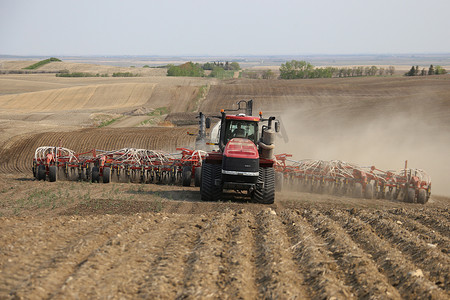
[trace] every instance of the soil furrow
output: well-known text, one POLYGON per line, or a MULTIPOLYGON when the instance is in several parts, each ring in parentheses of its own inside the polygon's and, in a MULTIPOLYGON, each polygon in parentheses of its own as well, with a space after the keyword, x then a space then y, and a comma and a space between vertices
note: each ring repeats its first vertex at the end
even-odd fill
POLYGON ((339 268, 330 253, 324 249, 325 241, 315 233, 315 229, 300 215, 300 211, 286 210, 282 212, 282 218, 286 226, 291 242, 291 248, 294 252, 300 271, 305 277, 305 283, 308 287, 309 293, 312 298, 321 299, 328 299, 332 298, 339 299, 353 299, 355 296, 349 287, 345 285, 341 272, 337 272, 339 268))
POLYGON ((256 257, 256 279, 258 286, 260 298, 269 299, 303 299, 307 297, 306 284, 303 277, 298 271, 298 267, 291 251, 289 240, 284 227, 275 211, 269 208, 259 212, 256 216, 254 233, 256 257))
POLYGON ((192 251, 188 258, 183 278, 184 285, 178 294, 176 299, 181 299, 190 298, 194 299, 201 298, 209 298, 213 297, 220 298, 224 298, 225 296, 218 285, 220 274, 223 270, 225 252, 224 248, 229 238, 230 233, 227 229, 229 224, 233 217, 233 211, 227 209, 226 212, 214 214, 211 220, 206 224, 201 226, 201 231, 192 251))
POLYGON ((171 219, 166 216, 145 214, 127 218, 127 228, 114 236, 94 252, 79 269, 69 276, 57 297, 68 298, 99 298, 103 295, 115 295, 119 298, 123 297, 130 298, 140 292, 142 286, 148 282, 153 262, 157 259, 159 251, 165 251, 161 248, 172 236, 172 231, 177 231, 179 225, 187 220, 171 219), (89 285, 89 289, 84 288, 89 285))
POLYGON ((405 257, 403 253, 398 250, 385 240, 379 237, 371 226, 358 218, 344 211, 331 210, 330 213, 331 218, 344 228, 357 244, 369 254, 370 254, 378 266, 380 272, 384 273, 388 279, 390 284, 395 287, 403 298, 412 299, 424 298, 439 299, 444 299, 449 296, 442 290, 423 276, 422 271, 405 257))
POLYGON ((232 299, 251 299, 257 298, 258 292, 255 281, 254 250, 252 241, 253 237, 252 228, 255 228, 253 215, 243 210, 234 213, 234 218, 229 224, 227 229, 229 233, 229 240, 224 249, 224 256, 223 260, 224 264, 221 268, 219 275, 219 280, 218 284, 226 297, 232 299))
MULTIPOLYGON (((428 243, 431 244, 430 246, 434 245, 444 253, 449 254, 450 252, 450 238, 444 236, 429 227, 424 225, 417 221, 405 216, 393 213, 393 215, 391 211, 388 211, 390 214, 389 218, 394 222, 398 223, 410 231, 416 232, 419 238, 428 243)), ((388 216, 384 216, 385 219, 388 216)))
POLYGON ((410 210, 401 209, 397 209, 392 211, 393 214, 400 215, 410 218, 424 225, 425 226, 429 227, 438 232, 444 236, 450 239, 450 225, 448 221, 450 218, 450 216, 440 216, 437 210, 432 212, 426 212, 420 211, 418 212, 410 210))
POLYGON ((441 288, 448 291, 450 286, 450 260, 448 256, 419 238, 420 237, 416 233, 405 230, 402 226, 388 219, 384 219, 384 213, 379 211, 374 213, 362 212, 355 213, 362 220, 370 224, 377 232, 381 236, 392 243, 398 249, 409 256, 411 261, 424 270, 427 278, 441 288))
POLYGON ((103 243, 115 232, 122 230, 125 225, 117 219, 118 217, 109 216, 101 218, 93 217, 88 220, 84 219, 77 220, 77 219, 64 218, 43 226, 38 232, 34 231, 38 238, 39 243, 35 243, 30 246, 28 242, 30 238, 36 241, 36 236, 30 237, 26 237, 16 243, 15 257, 21 257, 19 261, 13 260, 2 266, 1 276, 5 278, 6 287, 0 290, 7 290, 10 297, 24 297, 31 294, 41 298, 48 297, 63 284, 65 277, 69 275, 75 269, 96 249, 103 243), (18 252, 16 248, 36 254, 31 256, 25 256, 18 252), (66 230, 70 230, 72 239, 67 240, 67 236, 62 236, 66 230), (53 226, 46 230, 47 225, 53 226), (65 242, 61 246, 61 240, 65 242))
POLYGON ((157 234, 165 236, 166 241, 157 245, 158 249, 154 260, 146 272, 145 280, 136 293, 147 299, 163 298, 172 299, 176 298, 177 292, 183 287, 183 282, 180 280, 183 276, 187 260, 194 246, 194 242, 198 237, 198 232, 203 223, 199 216, 192 216, 182 215, 184 216, 172 217, 178 221, 184 220, 182 222, 173 224, 171 229, 166 233, 157 231, 157 234))
POLYGON ((378 268, 372 260, 370 255, 365 252, 355 244, 349 235, 338 225, 332 220, 315 210, 311 211, 305 211, 303 215, 322 237, 326 243, 328 249, 336 260, 341 270, 343 270, 348 278, 347 283, 352 285, 356 293, 358 298, 391 299, 401 299, 397 290, 389 284, 388 280, 384 274, 379 273, 378 268))

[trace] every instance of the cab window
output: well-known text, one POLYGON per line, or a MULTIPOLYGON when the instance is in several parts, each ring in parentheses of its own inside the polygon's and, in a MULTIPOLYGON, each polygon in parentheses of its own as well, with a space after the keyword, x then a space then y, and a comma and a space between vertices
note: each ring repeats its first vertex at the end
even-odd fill
POLYGON ((255 143, 256 143, 257 135, 257 130, 258 126, 257 122, 246 121, 238 120, 228 120, 227 125, 226 132, 226 136, 225 145, 229 140, 233 138, 246 138, 250 140, 255 143))

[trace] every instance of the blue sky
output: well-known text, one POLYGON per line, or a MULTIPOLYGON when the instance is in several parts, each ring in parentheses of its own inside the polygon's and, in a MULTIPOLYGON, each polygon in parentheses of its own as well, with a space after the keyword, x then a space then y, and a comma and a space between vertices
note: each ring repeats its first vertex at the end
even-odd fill
POLYGON ((19 55, 228 55, 301 55, 328 54, 383 54, 406 53, 450 53, 450 1, 446 0, 325 0, 295 1, 280 0, 276 1, 232 0, 225 1, 203 0, 182 1, 170 0, 149 1, 127 0, 43 0, 39 1, 21 0, 0 0, 0 54, 19 55))

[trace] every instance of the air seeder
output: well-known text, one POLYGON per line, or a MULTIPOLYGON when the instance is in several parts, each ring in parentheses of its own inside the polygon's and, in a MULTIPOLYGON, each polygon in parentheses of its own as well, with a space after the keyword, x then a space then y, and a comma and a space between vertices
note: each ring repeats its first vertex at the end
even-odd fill
POLYGON ((66 148, 45 146, 36 149, 33 161, 33 174, 39 180, 47 180, 53 182, 58 179, 67 180, 81 180, 108 183, 112 181, 119 182, 129 182, 175 184, 180 183, 185 186, 190 186, 193 178, 196 186, 200 186, 200 172, 196 172, 207 153, 203 151, 178 148, 181 153, 171 154, 161 151, 143 149, 125 148, 119 150, 107 151, 95 149, 88 152, 78 153, 66 148))
POLYGON ((291 190, 351 196, 358 198, 364 198, 371 199, 375 198, 396 200, 400 200, 405 202, 426 204, 431 195, 431 178, 426 172, 420 169, 409 169, 406 161, 404 169, 397 171, 385 171, 378 169, 374 166, 368 167, 362 167, 341 161, 304 160, 298 161, 293 160, 289 154, 276 155, 277 162, 275 167, 277 172, 276 185, 278 191, 284 188, 291 190))

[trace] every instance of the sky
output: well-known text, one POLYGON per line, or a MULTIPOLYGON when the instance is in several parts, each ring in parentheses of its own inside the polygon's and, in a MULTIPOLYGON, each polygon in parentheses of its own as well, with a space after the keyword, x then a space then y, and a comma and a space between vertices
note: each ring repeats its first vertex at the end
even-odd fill
POLYGON ((364 54, 450 53, 450 0, 291 0, 230 0, 224 1, 206 0, 5 0, 0 0, 0 55, 58 55, 62 56, 119 55, 199 56, 280 55, 364 54))

